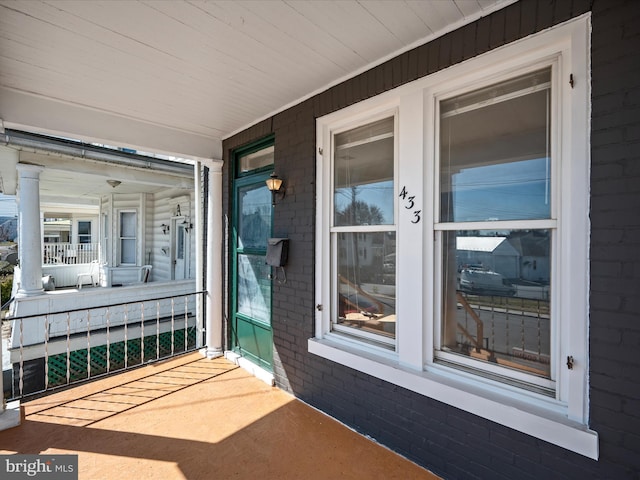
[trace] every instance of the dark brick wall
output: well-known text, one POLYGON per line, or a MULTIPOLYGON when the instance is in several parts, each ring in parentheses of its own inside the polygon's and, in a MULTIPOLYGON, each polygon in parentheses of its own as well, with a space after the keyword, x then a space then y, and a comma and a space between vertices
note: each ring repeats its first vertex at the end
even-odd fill
POLYGON ((240 133, 225 141, 225 212, 229 212, 230 151, 273 132, 275 136, 275 170, 287 181, 287 197, 275 207, 275 235, 291 238, 286 285, 273 284, 273 318, 276 380, 280 387, 445 478, 476 479, 599 479, 640 478, 640 56, 640 0, 523 0, 406 53, 326 91, 240 133), (600 461, 592 460, 307 353, 307 340, 314 334, 315 122, 316 118, 569 19, 592 10, 592 117, 590 354, 591 426, 600 434, 600 461))
POLYGON ((603 462, 615 464, 629 476, 640 477, 640 235, 640 2, 616 2, 598 1, 593 8, 592 65, 592 117, 591 234, 590 357, 591 392, 590 401, 591 425, 600 435, 600 451, 603 462))

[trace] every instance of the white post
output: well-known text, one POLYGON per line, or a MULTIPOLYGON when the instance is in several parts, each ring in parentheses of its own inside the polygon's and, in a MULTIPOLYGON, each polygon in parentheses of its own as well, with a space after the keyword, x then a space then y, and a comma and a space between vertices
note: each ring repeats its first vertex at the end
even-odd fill
POLYGON ((20 285, 17 293, 20 297, 40 295, 44 292, 42 284, 42 255, 39 186, 39 174, 45 169, 40 166, 25 164, 18 164, 17 168, 19 175, 18 228, 19 260, 21 275, 20 285))
POLYGON ((222 187, 222 161, 214 161, 207 165, 209 169, 208 182, 207 210, 206 279, 206 346, 205 355, 209 358, 215 358, 223 355, 222 289, 222 187))
MULTIPOLYGON (((196 291, 200 291, 204 289, 205 283, 203 263, 204 259, 203 232, 204 221, 202 204, 203 200, 202 193, 202 173, 203 169, 201 161, 196 161, 194 168, 194 214, 192 236, 194 237, 196 266, 195 264, 196 291)), ((196 342, 196 348, 202 348, 204 343, 202 336, 202 332, 204 328, 203 319, 205 315, 203 297, 200 293, 196 298, 196 320, 197 324, 196 329, 197 333, 196 342)))
POLYGON ((20 425, 21 419, 20 406, 19 401, 17 401, 6 404, 4 398, 4 394, 3 375, 1 374, 3 370, 1 365, 3 356, 3 343, 0 339, 0 418, 0 431, 20 425))

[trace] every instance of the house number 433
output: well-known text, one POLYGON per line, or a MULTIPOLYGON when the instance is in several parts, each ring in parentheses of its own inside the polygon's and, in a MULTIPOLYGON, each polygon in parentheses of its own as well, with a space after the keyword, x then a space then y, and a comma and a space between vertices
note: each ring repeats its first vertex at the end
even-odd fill
POLYGON ((414 218, 410 222, 415 224, 419 223, 421 219, 421 210, 415 209, 415 195, 410 195, 405 186, 403 186, 399 196, 404 202, 404 206, 406 210, 411 210, 414 218))

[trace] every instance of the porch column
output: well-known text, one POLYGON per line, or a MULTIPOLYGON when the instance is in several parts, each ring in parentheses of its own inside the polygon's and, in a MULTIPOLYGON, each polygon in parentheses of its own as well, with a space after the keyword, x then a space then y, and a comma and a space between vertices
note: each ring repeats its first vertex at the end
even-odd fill
POLYGON ((39 295, 44 292, 42 284, 42 240, 40 212, 39 181, 40 172, 45 169, 41 166, 25 164, 18 164, 17 169, 19 177, 18 181, 19 189, 18 216, 18 251, 21 276, 17 295, 22 297, 39 295))
POLYGON ((205 309, 206 313, 206 344, 205 355, 209 358, 223 356, 222 288, 222 198, 222 161, 215 161, 207 164, 209 169, 208 182, 207 208, 206 279, 206 288, 207 292, 205 309))

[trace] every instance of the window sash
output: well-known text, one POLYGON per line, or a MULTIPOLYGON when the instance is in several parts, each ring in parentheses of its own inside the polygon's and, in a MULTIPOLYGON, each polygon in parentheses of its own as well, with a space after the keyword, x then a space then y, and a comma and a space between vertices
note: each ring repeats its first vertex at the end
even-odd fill
POLYGON ((137 212, 133 211, 122 211, 119 215, 120 219, 119 226, 119 240, 120 264, 127 265, 133 265, 137 264, 137 212))
MULTIPOLYGON (((559 178, 558 171, 559 152, 555 145, 555 139, 559 137, 557 131, 561 126, 558 117, 550 117, 554 112, 558 113, 557 97, 553 86, 558 67, 553 59, 545 64, 530 66, 523 72, 510 72, 500 80, 492 79, 488 86, 479 88, 475 85, 464 90, 435 96, 435 159, 434 165, 436 182, 434 212, 434 234, 436 240, 434 282, 433 354, 431 362, 464 369, 509 385, 517 385, 528 390, 559 398, 560 392, 555 388, 558 377, 557 363, 560 343, 556 340, 559 333, 559 319, 554 308, 558 298, 557 278, 558 270, 553 266, 557 261, 555 245, 558 231, 555 203, 555 188, 559 178), (548 230, 551 235, 551 255, 550 261, 552 302, 550 312, 549 337, 550 356, 548 378, 484 361, 481 352, 488 352, 483 347, 472 348, 468 357, 448 352, 443 339, 446 306, 444 302, 445 294, 444 275, 449 266, 444 264, 443 257, 445 253, 444 235, 448 232, 473 230, 486 231, 548 230), (463 112, 479 111, 486 106, 508 101, 514 98, 524 98, 534 92, 549 91, 547 98, 550 103, 547 110, 547 138, 546 157, 551 162, 547 172, 549 207, 547 218, 518 219, 514 218, 483 220, 456 221, 450 217, 437 221, 446 214, 441 211, 443 195, 441 156, 442 152, 440 130, 441 120, 463 112), (504 91, 492 98, 487 98, 488 92, 500 91, 504 85, 504 91), (457 99, 462 99, 463 106, 456 105, 457 99), (481 358, 475 360, 474 354, 481 358), (533 86, 526 85, 533 82, 533 86)), ((474 310, 479 321, 471 325, 489 342, 494 336, 484 334, 486 319, 482 319, 481 307, 474 310)), ((475 339, 472 333, 465 330, 461 335, 463 344, 475 339)), ((508 330, 510 321, 507 315, 504 328, 508 330)), ((453 300, 449 300, 448 310, 452 310, 453 300)), ((522 347, 522 356, 527 355, 526 349, 522 347)), ((521 329, 523 337, 526 328, 522 324, 521 329)), ((451 202, 454 191, 448 194, 451 202)), ((522 345, 530 341, 523 338, 522 345)), ((451 292, 447 292, 447 298, 451 298, 451 292)), ((507 346, 510 340, 506 337, 507 346)))
POLYGON ((331 226, 328 232, 331 256, 331 282, 330 331, 360 339, 361 341, 393 350, 396 342, 395 313, 395 257, 392 267, 385 267, 379 252, 386 247, 385 233, 395 233, 396 197, 396 182, 394 178, 397 166, 397 121, 395 112, 386 112, 377 116, 372 116, 340 129, 336 129, 330 132, 332 150, 330 154, 331 186, 331 226), (338 178, 337 172, 340 167, 342 182, 350 177, 351 168, 359 169, 362 182, 345 186, 351 188, 369 184, 380 185, 380 181, 391 182, 391 192, 384 192, 384 204, 379 203, 380 195, 369 198, 370 203, 364 200, 353 205, 337 204, 338 178), (385 290, 393 291, 393 306, 385 305, 378 298, 379 287, 372 284, 367 287, 353 284, 354 278, 341 274, 346 265, 341 260, 352 262, 359 272, 356 278, 365 273, 360 271, 373 269, 369 275, 375 283, 393 279, 394 285, 384 285, 385 290), (349 238, 356 245, 361 238, 365 245, 367 258, 358 251, 350 258, 341 259, 339 248, 342 237, 349 238), (350 218, 357 221, 349 222, 337 215, 341 206, 344 212, 351 206, 352 210, 350 218), (338 157, 350 152, 356 156, 353 167, 338 157), (366 245, 367 241, 371 244, 378 234, 383 236, 382 246, 366 245), (369 150, 371 146, 383 146, 387 156, 376 157, 380 149, 369 150), (366 165, 374 158, 374 169, 366 165), (379 272, 375 275, 376 266, 381 260, 383 265, 377 265, 379 272), (382 179, 375 176, 384 172, 382 179), (368 265, 359 267, 361 261, 368 265), (385 273, 385 268, 394 272, 385 273), (369 218, 362 217, 370 214, 369 218))

